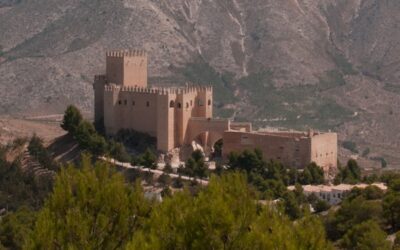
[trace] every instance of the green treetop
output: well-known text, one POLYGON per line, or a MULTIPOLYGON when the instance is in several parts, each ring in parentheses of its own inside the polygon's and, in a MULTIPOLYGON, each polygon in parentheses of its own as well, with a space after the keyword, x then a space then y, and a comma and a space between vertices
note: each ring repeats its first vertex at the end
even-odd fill
POLYGON ((68 106, 65 112, 62 124, 61 125, 62 128, 72 134, 74 134, 77 128, 83 119, 79 109, 72 105, 68 106))
POLYGON ((56 180, 53 192, 39 214, 33 234, 26 245, 26 249, 116 249, 121 248, 129 241, 136 230, 142 225, 144 216, 149 212, 148 204, 144 198, 141 189, 138 185, 133 189, 126 185, 122 175, 112 172, 105 163, 96 163, 93 168, 88 157, 84 157, 81 171, 71 166, 62 170, 56 180))

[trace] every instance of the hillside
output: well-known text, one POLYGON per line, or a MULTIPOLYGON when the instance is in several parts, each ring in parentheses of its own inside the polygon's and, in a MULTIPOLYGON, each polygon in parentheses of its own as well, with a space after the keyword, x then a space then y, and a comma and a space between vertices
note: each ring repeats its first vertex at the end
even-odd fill
MULTIPOLYGON (((377 164, 383 157, 389 166, 400 166, 399 148, 400 92, 399 80, 400 76, 399 46, 400 32, 398 28, 400 4, 397 0, 320 0, 252 0, 195 1, 181 0, 164 1, 154 0, 107 0, 87 1, 79 0, 63 1, 57 0, 27 1, 0 0, 0 114, 46 114, 61 113, 69 103, 75 103, 89 113, 92 109, 93 96, 91 82, 94 74, 104 72, 104 53, 106 49, 123 48, 143 48, 149 51, 151 82, 157 84, 181 83, 188 81, 215 84, 218 115, 244 120, 255 121, 257 125, 303 129, 310 126, 326 130, 331 129, 340 132, 340 139, 355 142, 360 153, 369 148, 370 153, 364 158, 374 158, 377 164)), ((342 155, 349 155, 350 151, 344 150, 342 155)))

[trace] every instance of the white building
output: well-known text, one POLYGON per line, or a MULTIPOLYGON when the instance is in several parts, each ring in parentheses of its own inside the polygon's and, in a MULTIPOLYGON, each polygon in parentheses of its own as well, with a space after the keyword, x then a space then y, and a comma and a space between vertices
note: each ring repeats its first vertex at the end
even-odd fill
MULTIPOLYGON (((359 184, 355 185, 345 184, 341 184, 336 186, 330 185, 306 185, 302 186, 304 194, 308 196, 312 194, 316 195, 318 198, 327 202, 331 205, 339 204, 346 195, 348 193, 354 188, 364 189, 370 185, 366 184, 359 184)), ((384 191, 387 191, 387 186, 383 183, 373 183, 371 185, 375 186, 384 191)), ((288 189, 293 191, 295 188, 295 186, 289 186, 288 189)))

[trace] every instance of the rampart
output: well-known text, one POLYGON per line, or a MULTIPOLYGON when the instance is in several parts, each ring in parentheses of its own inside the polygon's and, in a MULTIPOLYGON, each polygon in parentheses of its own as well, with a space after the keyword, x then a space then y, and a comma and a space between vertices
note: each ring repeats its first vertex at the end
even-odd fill
POLYGON ((208 92, 212 93, 212 86, 192 86, 177 88, 167 88, 149 87, 127 86, 122 86, 115 84, 111 83, 104 86, 104 91, 109 92, 117 91, 118 92, 144 93, 153 94, 165 95, 170 94, 180 95, 183 94, 190 94, 202 92, 208 92))
POLYGON ((223 138, 224 145, 223 150, 223 156, 226 158, 229 152, 241 152, 245 150, 252 150, 256 148, 261 150, 265 159, 279 161, 290 167, 303 168, 312 162, 314 162, 325 169, 336 168, 337 164, 337 133, 316 133, 286 132, 252 132, 230 131, 225 131, 223 138))

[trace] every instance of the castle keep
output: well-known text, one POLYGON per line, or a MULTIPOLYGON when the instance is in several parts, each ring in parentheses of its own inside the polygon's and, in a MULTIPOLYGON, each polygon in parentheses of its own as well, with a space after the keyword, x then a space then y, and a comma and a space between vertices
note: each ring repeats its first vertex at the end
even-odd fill
POLYGON ((131 129, 148 134, 157 138, 157 150, 166 153, 173 149, 191 145, 194 140, 202 145, 206 153, 211 152, 214 145, 218 140, 223 139, 223 157, 232 151, 241 151, 245 149, 261 148, 265 158, 278 160, 289 166, 303 167, 312 161, 325 168, 336 167, 337 157, 337 135, 333 133, 323 133, 309 131, 308 133, 296 132, 265 132, 253 131, 250 123, 236 123, 226 119, 213 119, 213 90, 211 86, 197 86, 171 87, 165 88, 148 86, 147 65, 147 52, 139 50, 133 51, 111 51, 106 53, 106 75, 96 75, 94 81, 95 105, 95 121, 104 121, 105 130, 107 134, 114 134, 123 129, 131 129))

